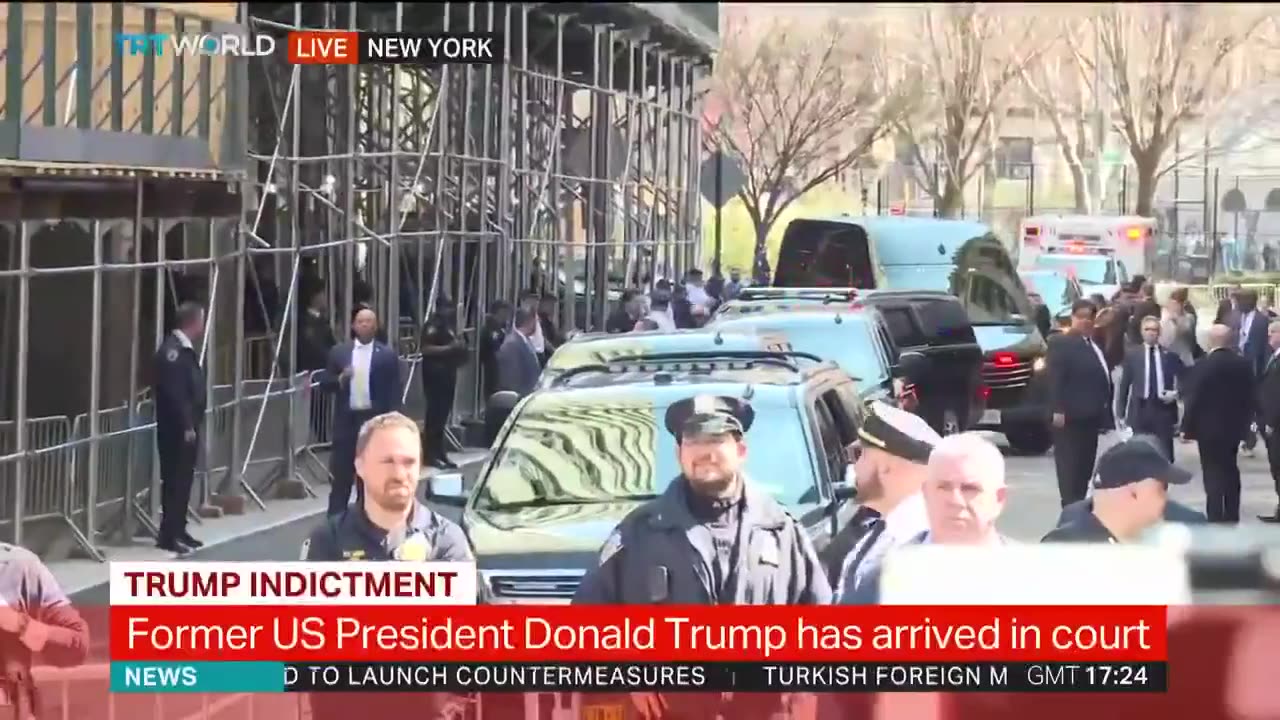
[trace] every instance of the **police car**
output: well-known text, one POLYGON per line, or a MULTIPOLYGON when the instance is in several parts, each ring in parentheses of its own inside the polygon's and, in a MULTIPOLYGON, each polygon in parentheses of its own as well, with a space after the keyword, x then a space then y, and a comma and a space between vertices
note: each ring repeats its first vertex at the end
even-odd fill
POLYGON ((743 440, 749 448, 745 472, 755 486, 777 498, 805 528, 826 568, 839 567, 843 535, 855 511, 845 448, 853 442, 863 407, 855 381, 836 365, 799 352, 713 351, 620 357, 563 371, 550 386, 536 390, 513 408, 469 492, 455 479, 452 488, 433 482, 428 501, 462 506, 460 522, 473 548, 482 577, 481 596, 489 603, 567 603, 616 524, 638 505, 654 498, 680 475, 675 440, 664 428, 665 411, 673 403, 702 394, 747 399, 756 415, 743 440))

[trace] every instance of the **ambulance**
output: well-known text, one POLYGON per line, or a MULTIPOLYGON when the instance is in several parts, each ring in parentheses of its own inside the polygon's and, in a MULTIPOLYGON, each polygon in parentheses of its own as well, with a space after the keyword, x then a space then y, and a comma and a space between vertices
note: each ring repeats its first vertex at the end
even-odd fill
POLYGON ((1100 293, 1109 298, 1122 285, 1138 274, 1150 276, 1156 261, 1156 223, 1155 219, 1136 216, 1053 215, 1028 217, 1021 222, 1019 234, 1018 265, 1021 270, 1052 270, 1066 273, 1080 282, 1086 294, 1100 293))

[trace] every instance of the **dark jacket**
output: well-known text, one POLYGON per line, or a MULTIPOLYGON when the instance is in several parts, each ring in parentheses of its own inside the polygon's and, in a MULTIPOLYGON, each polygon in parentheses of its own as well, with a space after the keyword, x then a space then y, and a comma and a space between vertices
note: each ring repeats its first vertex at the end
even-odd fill
POLYGON ((1185 403, 1182 430, 1187 437, 1203 443, 1239 444, 1243 441, 1255 416, 1256 396, 1254 375, 1251 363, 1231 349, 1223 348, 1211 351, 1194 366, 1190 375, 1191 394, 1185 403))
POLYGON ((536 388, 542 369, 538 356, 525 336, 518 329, 508 333, 497 353, 498 380, 497 387, 498 391, 512 391, 522 396, 530 393, 536 388))
MULTIPOLYGON (((398 356, 385 344, 375 339, 369 372, 369 392, 374 414, 380 414, 400 410, 403 390, 400 379, 400 365, 398 356)), ((321 385, 335 393, 334 412, 334 429, 356 430, 350 406, 350 390, 349 381, 341 377, 344 370, 351 365, 354 346, 354 341, 348 341, 334 346, 330 351, 326 370, 321 377, 321 385)))
POLYGON ((1112 387, 1109 374, 1097 354, 1082 337, 1073 333, 1063 333, 1052 336, 1048 343, 1047 368, 1049 376, 1049 392, 1051 413, 1062 413, 1069 422, 1096 422, 1102 427, 1108 427, 1113 424, 1112 402, 1112 387))
POLYGON ((203 422, 206 406, 205 376, 195 349, 187 346, 174 334, 169 334, 162 342, 155 355, 153 389, 157 430, 158 434, 180 436, 188 430, 198 430, 203 422))
MULTIPOLYGON (((1145 344, 1129 349, 1121 366, 1121 377, 1119 382, 1115 410, 1117 416, 1123 417, 1131 424, 1135 423, 1139 400, 1146 399, 1147 383, 1147 360, 1148 348, 1145 344)), ((1163 378, 1163 385, 1159 390, 1171 391, 1175 389, 1175 380, 1183 373, 1184 367, 1180 358, 1173 352, 1157 347, 1156 355, 1160 362, 1163 378)), ((1159 406, 1166 408, 1170 415, 1169 423, 1177 422, 1177 403, 1172 403, 1160 403, 1159 406)))
POLYGON ((1257 389, 1260 421, 1269 428, 1280 429, 1280 359, 1273 354, 1269 356, 1265 363, 1263 372, 1259 379, 1257 389))
MULTIPOLYGON (((1164 522, 1186 524, 1204 524, 1208 522, 1207 516, 1203 513, 1170 499, 1166 504, 1164 515, 1164 522)), ((1071 504, 1062 509, 1055 528, 1060 528, 1066 525, 1076 522, 1085 515, 1092 513, 1093 502, 1091 498, 1087 498, 1071 504)))

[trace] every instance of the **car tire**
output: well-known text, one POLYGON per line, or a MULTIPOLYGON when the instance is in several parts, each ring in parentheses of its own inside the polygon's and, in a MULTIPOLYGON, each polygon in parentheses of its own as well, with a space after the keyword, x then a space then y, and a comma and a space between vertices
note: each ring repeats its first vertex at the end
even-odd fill
POLYGON ((1047 427, 1024 427, 1008 428, 1004 433, 1012 449, 1019 454, 1030 455, 1042 455, 1048 452, 1052 445, 1052 438, 1047 427))

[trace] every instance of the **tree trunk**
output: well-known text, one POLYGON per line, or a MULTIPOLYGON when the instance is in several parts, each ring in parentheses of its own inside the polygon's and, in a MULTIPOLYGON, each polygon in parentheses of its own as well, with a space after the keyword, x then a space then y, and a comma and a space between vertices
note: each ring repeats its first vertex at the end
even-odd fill
POLYGON ((1090 178, 1079 163, 1070 163, 1069 167, 1072 178, 1074 194, 1075 212, 1086 215, 1091 213, 1090 202, 1090 178))
POLYGON ((771 224, 762 221, 753 223, 756 235, 751 260, 751 273, 754 282, 761 284, 769 284, 770 278, 765 277, 761 270, 759 259, 767 250, 767 239, 771 224))
POLYGON ((1138 155, 1134 157, 1137 179, 1135 215, 1145 217, 1155 217, 1153 209, 1157 187, 1158 154, 1152 153, 1148 155, 1138 155))
POLYGON ((935 200, 935 210, 938 218, 956 218, 959 214, 963 204, 964 198, 963 188, 950 179, 944 179, 942 193, 935 200))

